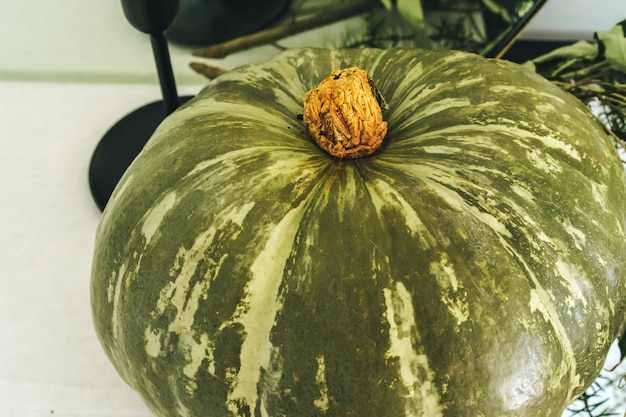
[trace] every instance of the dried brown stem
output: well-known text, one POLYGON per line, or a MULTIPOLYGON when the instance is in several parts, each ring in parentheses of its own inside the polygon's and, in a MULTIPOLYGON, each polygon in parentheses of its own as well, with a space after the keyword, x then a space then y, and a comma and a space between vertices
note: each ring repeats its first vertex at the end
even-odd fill
POLYGON ((605 60, 599 62, 577 70, 566 73, 560 74, 554 74, 554 76, 557 76, 562 79, 572 79, 579 78, 579 80, 585 80, 592 77, 605 74, 611 71, 610 64, 605 60))
POLYGON ((626 141, 620 137, 614 132, 610 129, 605 127, 605 130, 613 139, 622 149, 626 150, 626 141))
POLYGON ((197 62, 191 62, 189 65, 191 69, 200 74, 206 77, 211 80, 225 73, 226 71, 225 69, 197 62))
POLYGON ((361 69, 353 67, 334 71, 315 88, 305 93, 304 102, 303 120, 316 143, 329 154, 338 158, 359 158, 373 154, 380 147, 387 132, 387 122, 383 120, 382 110, 379 100, 380 96, 368 74, 361 69))
POLYGON ((285 37, 289 36, 362 14, 372 9, 378 2, 371 0, 359 1, 340 8, 322 13, 316 16, 258 32, 231 40, 198 50, 191 52, 195 56, 209 58, 223 58, 232 53, 253 47, 274 42, 285 37))

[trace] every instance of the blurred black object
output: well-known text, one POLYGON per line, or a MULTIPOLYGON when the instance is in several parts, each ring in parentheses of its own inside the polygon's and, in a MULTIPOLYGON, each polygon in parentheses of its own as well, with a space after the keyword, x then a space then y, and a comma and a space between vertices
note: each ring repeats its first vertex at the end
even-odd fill
POLYGON ((210 45, 255 32, 271 24, 285 12, 290 4, 290 0, 180 0, 180 9, 176 18, 166 32, 168 39, 175 42, 194 45, 210 45))

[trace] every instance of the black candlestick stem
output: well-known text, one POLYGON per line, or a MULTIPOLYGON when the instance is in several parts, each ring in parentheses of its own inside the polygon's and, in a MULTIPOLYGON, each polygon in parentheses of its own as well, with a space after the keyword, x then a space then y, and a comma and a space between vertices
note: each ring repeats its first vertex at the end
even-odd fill
POLYGON ((152 47, 158 74, 163 99, 165 115, 169 115, 179 107, 179 100, 168 48, 164 32, 151 34, 152 47))
POLYGON ((89 184, 94 199, 99 208, 103 210, 122 176, 134 159, 141 151, 159 124, 181 104, 191 98, 191 96, 179 97, 177 91, 168 48, 164 32, 173 23, 179 8, 179 0, 122 0, 122 6, 127 20, 138 30, 150 35, 154 57, 163 99, 143 106, 128 114, 111 127, 101 140, 94 152, 89 169, 89 184))

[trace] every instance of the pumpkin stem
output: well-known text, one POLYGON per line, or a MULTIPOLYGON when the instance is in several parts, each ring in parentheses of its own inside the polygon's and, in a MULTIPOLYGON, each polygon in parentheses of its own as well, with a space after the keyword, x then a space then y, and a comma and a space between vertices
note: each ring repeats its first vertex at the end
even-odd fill
POLYGON ((380 147, 387 132, 387 123, 383 119, 380 100, 382 99, 368 74, 359 68, 353 67, 334 71, 316 87, 305 94, 303 118, 311 135, 319 146, 328 153, 339 158, 358 158, 370 155, 380 147))

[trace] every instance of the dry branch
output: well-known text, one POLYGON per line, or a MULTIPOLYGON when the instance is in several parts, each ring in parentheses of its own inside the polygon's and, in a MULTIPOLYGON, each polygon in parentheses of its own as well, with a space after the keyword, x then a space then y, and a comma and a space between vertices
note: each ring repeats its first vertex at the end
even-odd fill
POLYGON ((223 58, 232 53, 236 52, 260 45, 272 43, 280 39, 322 26, 362 14, 372 9, 379 2, 371 0, 366 0, 355 3, 330 11, 324 12, 312 17, 273 28, 268 29, 221 43, 202 49, 191 52, 194 56, 206 58, 223 58))

